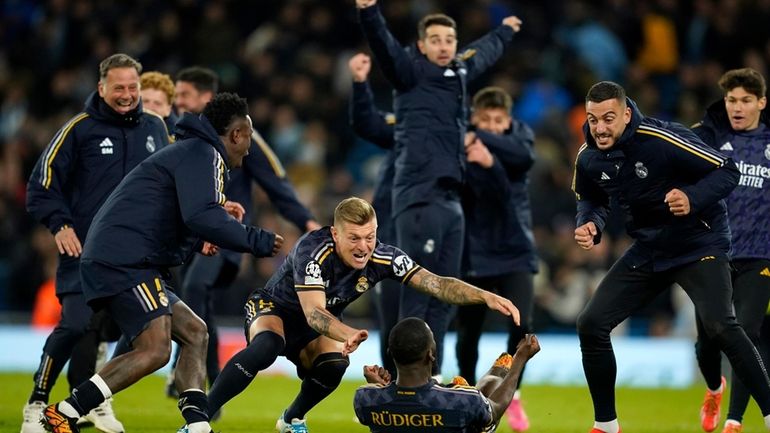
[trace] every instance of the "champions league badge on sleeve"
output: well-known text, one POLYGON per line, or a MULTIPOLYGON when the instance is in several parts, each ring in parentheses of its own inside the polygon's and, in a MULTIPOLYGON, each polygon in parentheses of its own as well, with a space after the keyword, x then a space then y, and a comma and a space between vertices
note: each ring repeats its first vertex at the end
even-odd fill
POLYGON ((305 270, 306 275, 305 278, 305 284, 308 285, 323 284, 323 281, 321 277, 321 268, 319 263, 315 261, 311 261, 307 263, 305 270))

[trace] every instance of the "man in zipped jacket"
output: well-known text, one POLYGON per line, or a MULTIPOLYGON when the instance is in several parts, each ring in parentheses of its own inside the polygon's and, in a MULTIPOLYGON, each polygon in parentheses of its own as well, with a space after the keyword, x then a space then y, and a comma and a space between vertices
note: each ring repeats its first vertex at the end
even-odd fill
POLYGON ((241 224, 225 210, 224 188, 228 178, 227 169, 240 165, 249 148, 252 129, 246 101, 234 94, 224 93, 215 97, 199 116, 187 114, 177 125, 177 142, 142 163, 130 173, 111 195, 95 217, 84 249, 81 267, 81 277, 85 298, 94 309, 106 309, 132 344, 134 350, 111 360, 91 379, 79 385, 66 400, 49 406, 43 411, 45 427, 54 432, 77 431, 74 420, 106 399, 166 364, 170 356, 171 337, 182 347, 176 374, 176 382, 180 397, 179 406, 190 433, 210 433, 206 396, 204 390, 207 337, 205 324, 166 287, 167 267, 180 265, 198 248, 209 254, 216 249, 212 244, 262 257, 275 255, 283 242, 282 237, 258 228, 241 224))
POLYGON ((573 181, 577 204, 575 239, 580 247, 587 250, 599 242, 606 220, 610 198, 621 207, 626 216, 627 233, 636 241, 608 272, 577 321, 584 370, 594 406, 595 420, 591 433, 618 433, 620 429, 615 409, 614 383, 617 369, 610 339, 612 329, 674 282, 680 284, 691 299, 709 337, 715 340, 727 355, 737 375, 749 386, 765 417, 765 424, 770 428, 770 383, 753 345, 735 319, 731 303, 732 288, 728 259, 730 240, 726 208, 723 200, 737 185, 739 173, 733 161, 707 146, 688 129, 681 125, 644 117, 618 84, 605 81, 593 85, 586 95, 587 123, 583 126, 586 142, 579 150, 573 181))
MULTIPOLYGON (((467 98, 467 85, 496 62, 521 26, 521 20, 514 16, 505 18, 500 26, 467 47, 461 54, 457 55, 456 25, 453 19, 443 14, 433 14, 423 17, 418 26, 419 38, 416 45, 405 49, 391 34, 375 0, 356 0, 362 28, 381 70, 394 88, 394 112, 397 120, 394 132, 396 158, 393 185, 392 207, 397 243, 408 254, 428 269, 442 275, 459 277, 464 233, 464 220, 460 200, 461 189, 465 174, 465 157, 464 138, 468 119, 467 98)), ((400 302, 400 317, 417 317, 425 320, 433 331, 437 345, 437 364, 435 374, 439 373, 443 358, 444 336, 452 317, 452 309, 450 305, 402 287, 400 302)))
MULTIPOLYGON (((43 432, 39 422, 40 414, 48 402, 50 392, 74 348, 86 333, 93 311, 87 306, 82 293, 79 270, 82 247, 95 214, 125 175, 147 157, 168 144, 168 135, 162 120, 156 116, 144 113, 139 93, 141 64, 126 54, 115 54, 100 62, 98 90, 88 97, 84 111, 71 118, 58 132, 38 160, 27 185, 27 209, 34 218, 46 226, 54 235, 60 254, 56 277, 56 292, 62 307, 61 319, 46 341, 39 366, 35 374, 33 391, 24 409, 23 433, 43 432)), ((114 417, 109 400, 99 410, 87 416, 100 429, 108 433, 122 433, 124 427, 114 417)), ((93 373, 75 370, 69 375, 79 381, 69 385, 73 387, 93 373)))

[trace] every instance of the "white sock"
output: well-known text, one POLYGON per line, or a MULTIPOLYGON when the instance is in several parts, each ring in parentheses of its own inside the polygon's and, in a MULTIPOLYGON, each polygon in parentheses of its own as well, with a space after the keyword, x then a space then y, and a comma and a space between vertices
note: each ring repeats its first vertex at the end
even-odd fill
POLYGON ((728 418, 725 422, 725 427, 727 427, 729 425, 736 425, 740 426, 741 424, 740 422, 735 420, 729 419, 728 418))
POLYGON ((109 399, 112 395, 112 392, 104 380, 97 374, 96 374, 89 379, 94 383, 101 392, 105 399, 109 399))
POLYGON ((764 423, 766 428, 770 429, 770 415, 766 415, 768 416, 764 416, 764 423))
POLYGON ((520 400, 521 396, 521 394, 520 390, 516 390, 513 397, 514 400, 520 400))
POLYGON ((58 410, 62 413, 68 417, 73 418, 78 418, 81 416, 75 408, 66 401, 62 401, 58 403, 58 410))
POLYGON ((187 425, 189 433, 211 433, 212 429, 209 423, 205 421, 200 421, 202 422, 197 422, 187 425))
POLYGON ((595 421, 594 428, 597 428, 607 433, 619 433, 619 424, 617 418, 613 420, 608 422, 601 422, 595 421))

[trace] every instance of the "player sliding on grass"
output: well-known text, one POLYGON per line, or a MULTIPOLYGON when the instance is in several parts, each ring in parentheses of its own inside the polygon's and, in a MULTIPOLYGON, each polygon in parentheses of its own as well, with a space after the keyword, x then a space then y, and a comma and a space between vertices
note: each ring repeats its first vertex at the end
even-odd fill
POLYGON ((284 356, 297 366, 299 377, 303 380, 299 394, 279 418, 275 427, 281 432, 307 432, 305 414, 338 386, 349 363, 348 357, 368 336, 368 331, 353 328, 341 322, 339 318, 346 306, 383 279, 395 279, 417 290, 453 304, 482 304, 511 317, 518 325, 520 312, 509 300, 465 283, 454 278, 437 276, 416 264, 400 249, 377 241, 377 219, 372 205, 359 198, 352 197, 342 201, 335 209, 334 225, 305 234, 294 247, 284 263, 263 288, 254 291, 244 307, 246 313, 245 332, 249 345, 230 359, 213 385, 209 394, 209 413, 213 414, 224 404, 244 390, 259 372, 272 364, 279 355, 284 356))
POLYGON ((456 377, 452 384, 445 386, 438 384, 431 376, 431 369, 436 360, 436 344, 430 329, 422 319, 412 317, 401 320, 391 331, 388 341, 388 350, 396 365, 398 376, 396 382, 391 382, 390 374, 384 368, 377 366, 364 366, 364 374, 370 385, 361 386, 355 393, 354 408, 359 421, 370 428, 372 432, 394 432, 414 428, 422 432, 445 432, 449 431, 474 432, 492 432, 513 398, 520 375, 526 362, 540 350, 539 342, 534 335, 528 335, 519 342, 514 356, 504 353, 496 361, 492 367, 479 381, 476 388, 469 386, 462 377, 456 377))

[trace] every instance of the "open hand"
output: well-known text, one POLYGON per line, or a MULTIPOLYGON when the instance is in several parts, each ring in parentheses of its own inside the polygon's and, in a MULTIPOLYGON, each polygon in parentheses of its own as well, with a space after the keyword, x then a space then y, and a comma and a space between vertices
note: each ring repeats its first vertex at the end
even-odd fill
POLYGON ((342 354, 344 357, 355 351, 361 343, 365 341, 368 337, 368 331, 364 330, 359 330, 349 337, 344 343, 342 354))
POLYGON ((66 226, 57 232, 54 237, 56 244, 60 254, 66 254, 71 257, 79 257, 82 252, 82 246, 73 228, 68 226, 66 226))

